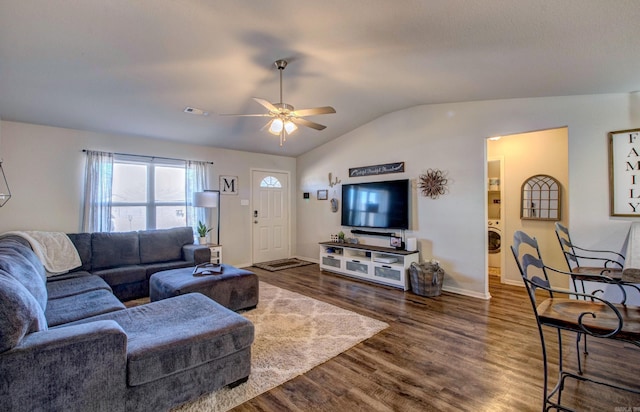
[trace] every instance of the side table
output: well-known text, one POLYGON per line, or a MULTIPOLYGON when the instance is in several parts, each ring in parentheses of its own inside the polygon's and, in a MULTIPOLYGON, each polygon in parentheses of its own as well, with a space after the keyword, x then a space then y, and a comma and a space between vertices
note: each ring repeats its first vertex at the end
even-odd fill
POLYGON ((222 262, 222 245, 216 244, 210 244, 206 245, 208 246, 211 252, 211 258, 210 263, 221 264, 222 262))

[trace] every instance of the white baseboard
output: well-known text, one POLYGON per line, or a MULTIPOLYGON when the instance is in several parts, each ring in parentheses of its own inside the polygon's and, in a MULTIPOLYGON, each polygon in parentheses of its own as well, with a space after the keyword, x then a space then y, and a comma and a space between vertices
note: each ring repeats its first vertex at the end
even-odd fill
POLYGON ((467 296, 480 299, 487 300, 491 299, 491 295, 488 293, 475 292, 463 289, 452 287, 448 287, 443 285, 443 286, 442 290, 448 292, 465 296, 467 296))
POLYGON ((523 281, 513 280, 511 280, 507 279, 503 281, 503 283, 508 285, 515 286, 524 287, 523 281))
MULTIPOLYGON (((480 299, 487 300, 491 299, 491 295, 489 293, 485 293, 475 292, 463 289, 452 287, 443 286, 443 290, 452 293, 467 296, 480 299)), ((315 263, 315 264, 319 264, 319 259, 315 259, 307 257, 293 256, 295 258, 315 263)), ((512 283, 510 281, 509 284, 520 285, 516 282, 512 283)), ((247 264, 244 266, 251 266, 251 264, 247 264)), ((238 267, 243 267, 242 265, 238 267)))
POLYGON ((312 262, 318 264, 319 264, 319 259, 314 259, 307 257, 294 256, 294 258, 301 260, 312 262))

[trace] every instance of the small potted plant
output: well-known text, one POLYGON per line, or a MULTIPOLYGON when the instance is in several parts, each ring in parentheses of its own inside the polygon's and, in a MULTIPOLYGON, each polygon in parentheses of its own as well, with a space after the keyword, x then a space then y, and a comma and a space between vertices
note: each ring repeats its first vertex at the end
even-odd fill
POLYGON ((344 243, 345 241, 345 236, 344 232, 340 231, 338 234, 338 239, 339 243, 344 243))
POLYGON ((202 246, 203 245, 207 243, 206 239, 207 235, 212 229, 213 228, 207 228, 207 227, 203 222, 199 221, 197 226, 197 230, 199 237, 199 242, 202 246))

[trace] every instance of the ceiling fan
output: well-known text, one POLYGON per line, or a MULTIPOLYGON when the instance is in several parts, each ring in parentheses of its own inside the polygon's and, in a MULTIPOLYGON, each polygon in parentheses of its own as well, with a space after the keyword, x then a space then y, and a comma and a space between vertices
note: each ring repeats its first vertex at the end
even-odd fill
POLYGON ((309 127, 318 130, 324 130, 326 126, 304 119, 303 117, 316 115, 336 113, 335 108, 328 106, 297 110, 291 105, 283 102, 282 94, 282 73, 288 64, 287 60, 276 60, 275 65, 280 73, 280 99, 279 103, 272 103, 265 99, 258 98, 254 97, 253 99, 268 110, 268 113, 258 114, 229 114, 224 116, 261 117, 270 117, 271 119, 263 128, 268 127, 270 133, 280 136, 280 147, 286 140, 286 136, 297 130, 297 125, 309 127))

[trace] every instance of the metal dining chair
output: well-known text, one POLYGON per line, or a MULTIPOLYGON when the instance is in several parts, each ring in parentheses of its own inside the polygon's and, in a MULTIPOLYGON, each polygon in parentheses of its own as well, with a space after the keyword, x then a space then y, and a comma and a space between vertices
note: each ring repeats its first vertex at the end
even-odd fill
MULTIPOLYGON (((621 298, 618 303, 625 304, 627 300, 627 288, 640 294, 640 287, 636 284, 628 282, 624 282, 622 278, 625 261, 625 256, 617 252, 605 250, 596 250, 578 247, 573 243, 569 234, 569 230, 558 222, 555 222, 555 231, 560 244, 568 266, 573 284, 574 290, 578 291, 577 282, 580 282, 582 293, 587 293, 585 286, 585 281, 612 283, 620 283, 626 287, 620 287, 621 298), (585 266, 581 265, 581 260, 590 264, 596 266, 585 266), (603 278, 597 277, 593 278, 593 274, 605 276, 603 278)), ((604 293, 603 289, 596 289, 590 293, 604 293)))
MULTIPOLYGON (((563 410, 572 410, 561 405, 562 391, 568 378, 590 382, 639 394, 640 389, 618 385, 600 378, 596 379, 581 373, 576 373, 564 367, 562 351, 562 332, 567 331, 599 338, 625 341, 640 347, 640 308, 611 303, 597 296, 564 289, 553 288, 548 277, 548 272, 571 276, 570 272, 559 271, 545 265, 540 257, 520 250, 524 243, 538 251, 537 240, 518 230, 515 235, 511 249, 525 285, 536 320, 541 342, 544 374, 543 387, 543 412, 550 409, 563 410), (545 328, 556 330, 558 345, 558 377, 554 387, 549 390, 549 358, 545 336, 545 328)), ((602 276, 600 275, 584 275, 588 276, 602 276)))
MULTIPOLYGON (((568 267, 572 275, 571 277, 575 290, 578 291, 577 286, 577 282, 581 283, 582 293, 586 293, 585 284, 584 285, 585 277, 582 275, 602 274, 614 279, 621 279, 625 257, 621 253, 605 250, 598 250, 583 248, 575 245, 571 239, 568 228, 557 222, 555 224, 555 232, 559 242, 568 267)), ((622 303, 626 302, 626 294, 624 294, 622 303)))

